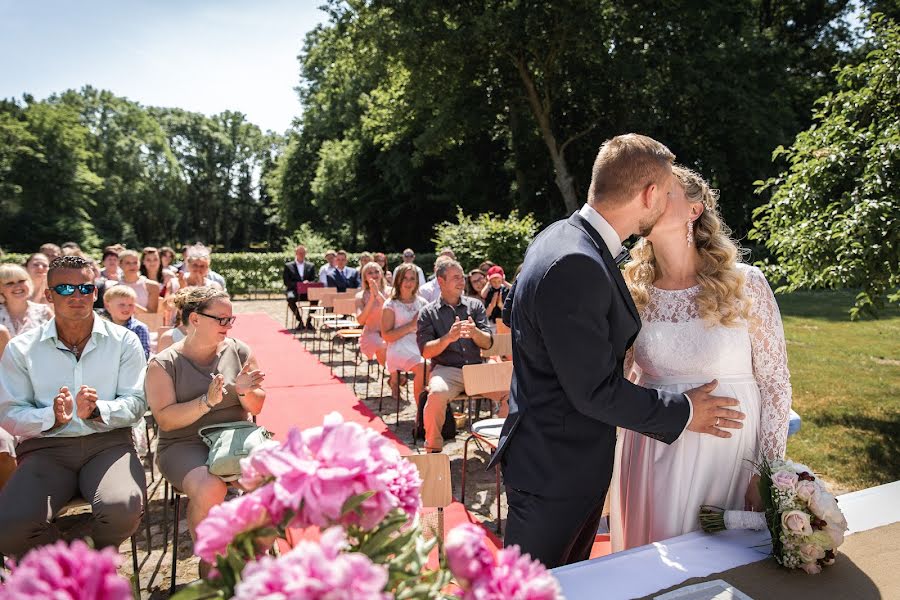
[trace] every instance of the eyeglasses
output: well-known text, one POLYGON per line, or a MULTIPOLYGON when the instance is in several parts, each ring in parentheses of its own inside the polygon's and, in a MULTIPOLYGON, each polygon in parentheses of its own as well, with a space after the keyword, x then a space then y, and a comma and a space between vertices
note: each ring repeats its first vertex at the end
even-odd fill
POLYGON ((236 320, 237 316, 223 317, 217 317, 213 315, 208 314, 197 311, 196 314, 212 319, 216 320, 220 326, 228 326, 233 325, 236 320))
POLYGON ((76 289, 78 290, 81 295, 91 295, 97 287, 93 284, 59 284, 50 288, 61 296, 69 296, 73 295, 76 289))

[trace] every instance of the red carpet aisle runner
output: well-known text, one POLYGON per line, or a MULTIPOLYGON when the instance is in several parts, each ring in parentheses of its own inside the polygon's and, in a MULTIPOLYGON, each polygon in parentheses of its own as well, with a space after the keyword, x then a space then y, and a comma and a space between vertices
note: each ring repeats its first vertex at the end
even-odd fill
MULTIPOLYGON (((337 410, 347 421, 353 421, 373 429, 392 440, 404 456, 412 451, 397 438, 381 419, 356 397, 350 387, 332 375, 331 370, 310 353, 288 332, 280 329, 276 322, 267 314, 248 313, 239 314, 230 336, 248 344, 265 374, 266 402, 257 422, 273 432, 277 439, 283 439, 292 426, 302 429, 321 425, 326 414, 337 410)), ((465 522, 479 523, 459 502, 455 502, 444 511, 445 531, 465 522)), ((294 530, 288 532, 288 542, 292 545, 301 539, 317 538, 317 532, 294 530)), ((492 532, 488 531, 489 537, 496 548, 502 544, 492 532)))

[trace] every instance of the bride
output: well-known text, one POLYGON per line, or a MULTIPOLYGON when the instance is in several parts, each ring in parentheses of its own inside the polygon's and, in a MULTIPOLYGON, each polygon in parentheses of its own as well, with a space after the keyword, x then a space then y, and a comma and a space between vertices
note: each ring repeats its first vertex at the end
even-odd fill
POLYGON ((625 372, 638 385, 680 393, 715 379, 719 382, 716 394, 737 398, 746 417, 742 429, 733 429, 728 439, 686 431, 670 446, 628 430, 620 430, 610 498, 612 550, 618 551, 658 541, 699 529, 698 510, 703 503, 729 509, 762 509, 752 463, 761 458, 782 458, 785 452, 791 397, 784 336, 778 306, 763 274, 757 268, 738 262, 739 250, 717 212, 717 195, 696 172, 676 165, 674 172, 678 183, 664 213, 649 235, 638 243, 624 273, 642 320, 642 329, 626 359, 625 372))

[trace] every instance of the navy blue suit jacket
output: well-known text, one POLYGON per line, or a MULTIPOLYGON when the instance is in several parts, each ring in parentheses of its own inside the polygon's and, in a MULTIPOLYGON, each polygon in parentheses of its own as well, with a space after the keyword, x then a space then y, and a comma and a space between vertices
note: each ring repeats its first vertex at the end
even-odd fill
POLYGON ((685 428, 691 410, 685 396, 636 386, 623 377, 623 358, 640 330, 640 318, 622 276, 600 234, 578 213, 547 227, 529 246, 522 269, 504 306, 504 320, 512 329, 514 373, 511 381, 510 410, 491 464, 501 461, 506 486, 548 497, 603 496, 612 474, 617 426, 631 429, 672 444, 685 428))

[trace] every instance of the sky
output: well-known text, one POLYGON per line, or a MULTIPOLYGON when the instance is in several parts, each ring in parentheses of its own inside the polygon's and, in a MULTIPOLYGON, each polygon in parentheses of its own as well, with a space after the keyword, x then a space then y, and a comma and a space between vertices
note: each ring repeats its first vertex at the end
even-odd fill
POLYGON ((328 18, 319 8, 319 0, 0 0, 0 98, 20 98, 26 92, 41 100, 54 92, 91 85, 149 106, 177 107, 210 115, 231 109, 245 113, 250 122, 282 134, 302 112, 295 88, 299 82, 299 64, 297 60, 306 33, 328 18))

